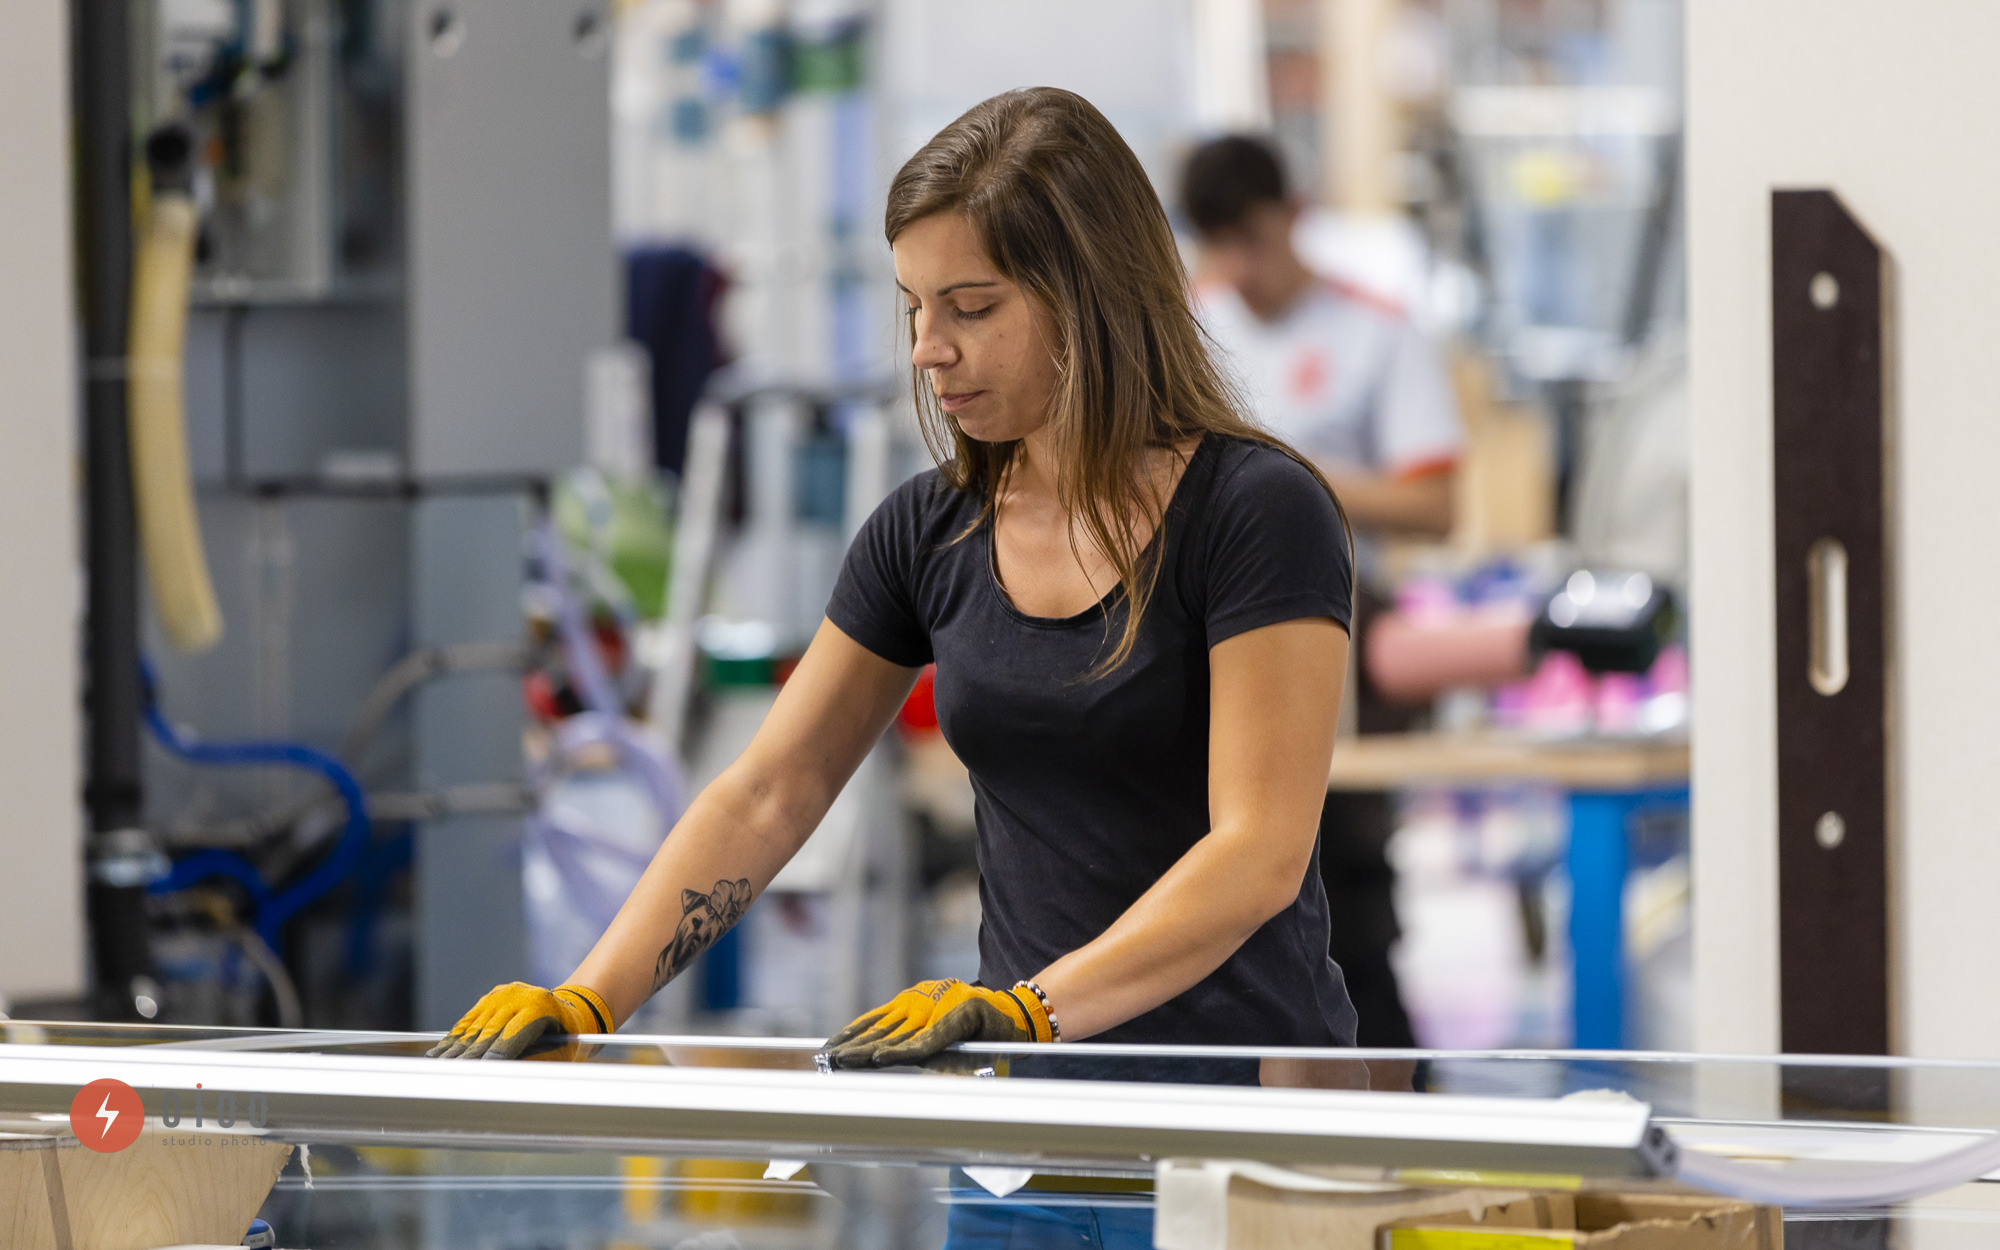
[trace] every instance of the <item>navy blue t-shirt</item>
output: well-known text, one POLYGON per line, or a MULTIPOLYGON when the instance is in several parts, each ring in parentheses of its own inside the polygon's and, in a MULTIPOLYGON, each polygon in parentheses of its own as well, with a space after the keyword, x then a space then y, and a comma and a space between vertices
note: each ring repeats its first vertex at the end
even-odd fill
MULTIPOLYGON (((1317 617, 1348 625, 1353 581, 1348 543, 1333 502, 1308 470, 1281 451, 1254 442, 1208 435, 1197 445, 1153 542, 1162 552, 1159 577, 1130 658, 1104 677, 1088 676, 1121 636, 1127 603, 1117 588, 1091 610, 1063 619, 1025 616, 1007 598, 994 571, 991 521, 978 523, 979 499, 947 487, 934 469, 900 486, 863 525, 846 558, 828 608, 828 619, 857 642, 896 665, 936 663, 935 694, 941 732, 970 773, 975 793, 982 908, 980 981, 1008 987, 1099 936, 1210 829, 1208 785, 1210 697, 1209 648, 1234 635, 1288 620, 1317 617)), ((1328 957, 1329 917, 1315 848, 1294 903, 1255 932, 1218 970, 1176 998, 1091 1040, 1279 1046, 1353 1044, 1356 1018, 1339 969, 1328 957)))

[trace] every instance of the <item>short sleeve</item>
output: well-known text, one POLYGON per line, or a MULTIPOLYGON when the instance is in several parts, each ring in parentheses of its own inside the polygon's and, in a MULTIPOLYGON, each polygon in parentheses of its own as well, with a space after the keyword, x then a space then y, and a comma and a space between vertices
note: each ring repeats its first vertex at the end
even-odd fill
POLYGON ((1404 321, 1396 326, 1373 412, 1373 444, 1378 450, 1380 472, 1397 475, 1456 460, 1464 438, 1456 401, 1438 349, 1420 329, 1404 321))
POLYGON ((1208 646, 1264 626, 1301 618, 1330 617, 1347 630, 1352 615, 1353 573, 1349 540, 1334 501, 1310 470, 1281 451, 1259 445, 1218 481, 1207 527, 1204 619, 1208 646))
POLYGON ((891 663, 917 668, 933 661, 929 631, 917 603, 916 586, 924 521, 923 501, 936 488, 935 473, 926 473, 907 481, 880 504, 863 524, 847 552, 827 608, 827 618, 856 642, 891 663))

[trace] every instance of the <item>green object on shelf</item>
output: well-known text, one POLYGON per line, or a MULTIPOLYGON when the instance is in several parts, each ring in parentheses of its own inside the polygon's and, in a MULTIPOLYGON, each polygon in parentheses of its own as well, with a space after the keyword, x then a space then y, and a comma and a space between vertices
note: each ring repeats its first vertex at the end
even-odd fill
POLYGON ((790 49, 792 85, 796 91, 834 93, 858 90, 865 84, 866 27, 855 21, 813 36, 795 37, 790 49))
POLYGON ((630 598, 634 611, 643 620, 658 620, 664 613, 672 560, 673 537, 668 492, 659 480, 623 481, 594 473, 574 475, 563 483, 554 502, 557 523, 564 540, 573 550, 594 552, 611 571, 630 598))
POLYGON ((704 651, 701 658, 702 684, 708 688, 762 686, 775 684, 776 659, 772 656, 719 656, 704 651))

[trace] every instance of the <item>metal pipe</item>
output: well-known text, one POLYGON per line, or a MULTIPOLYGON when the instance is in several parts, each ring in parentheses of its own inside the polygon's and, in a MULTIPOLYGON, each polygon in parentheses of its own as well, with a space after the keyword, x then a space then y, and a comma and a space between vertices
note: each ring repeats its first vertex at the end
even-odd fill
POLYGON ((118 1018, 143 1017, 137 1001, 153 967, 144 917, 144 883, 119 869, 144 847, 140 742, 139 587, 135 511, 128 428, 126 357, 133 243, 131 213, 132 109, 129 6, 76 0, 71 9, 78 148, 78 203, 84 350, 85 535, 87 567, 86 645, 88 744, 85 796, 90 822, 92 860, 87 902, 99 1012, 118 1018))

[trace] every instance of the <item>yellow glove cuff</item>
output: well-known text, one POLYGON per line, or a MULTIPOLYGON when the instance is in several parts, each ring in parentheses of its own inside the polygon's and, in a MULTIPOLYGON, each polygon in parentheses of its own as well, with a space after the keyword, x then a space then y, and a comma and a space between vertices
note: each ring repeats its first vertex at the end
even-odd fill
POLYGON ((1028 1017, 1030 1040, 1040 1042, 1054 1042, 1060 1039, 1060 1025, 1043 989, 1034 980, 1023 980, 1017 982, 1012 992, 1013 997, 1023 1002, 1024 1012, 1028 1017), (1039 1029, 1036 1023, 1039 1016, 1039 1029))
POLYGON ((1005 1014, 1005 1006, 1011 1005, 1018 1010, 1022 1027, 1030 1043, 1044 1043, 1052 1040, 1052 1033, 1046 1013, 1033 993, 1018 984, 1013 988, 1001 990, 979 990, 1005 1014))
POLYGON ((551 992, 558 995, 569 995, 584 1005, 594 1018, 597 1027, 594 1032, 605 1034, 614 1032, 613 1013, 603 998, 595 991, 587 987, 575 984, 563 984, 551 992))

